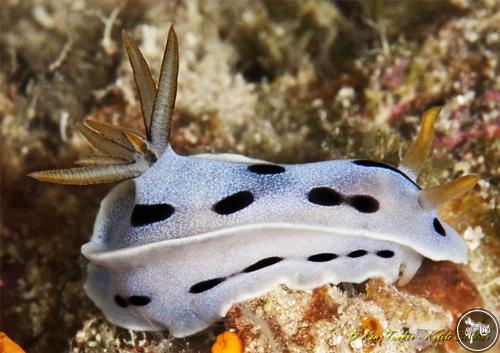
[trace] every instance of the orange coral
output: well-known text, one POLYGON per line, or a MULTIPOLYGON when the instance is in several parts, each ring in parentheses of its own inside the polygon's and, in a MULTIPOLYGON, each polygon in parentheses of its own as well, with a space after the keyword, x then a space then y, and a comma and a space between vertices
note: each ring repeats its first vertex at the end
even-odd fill
POLYGON ((0 353, 25 353, 25 351, 9 338, 4 332, 0 332, 0 353))
POLYGON ((218 336, 216 340, 211 349, 211 353, 243 353, 243 344, 241 338, 235 333, 230 331, 226 331, 218 336))

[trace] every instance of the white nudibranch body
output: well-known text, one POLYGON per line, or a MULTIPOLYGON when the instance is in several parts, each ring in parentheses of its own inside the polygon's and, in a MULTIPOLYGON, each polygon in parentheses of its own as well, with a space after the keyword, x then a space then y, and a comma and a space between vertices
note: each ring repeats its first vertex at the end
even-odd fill
POLYGON ((476 176, 465 176, 447 184, 423 190, 416 183, 416 178, 432 145, 433 126, 440 109, 432 108, 425 113, 420 134, 398 168, 367 160, 338 160, 304 164, 280 165, 232 154, 185 156, 177 155, 168 144, 169 127, 175 100, 178 65, 176 33, 171 29, 157 89, 141 54, 129 36, 124 33, 124 42, 132 64, 142 106, 147 135, 143 137, 126 129, 90 121, 84 124, 84 133, 103 154, 81 162, 84 167, 33 173, 33 177, 45 181, 69 184, 88 184, 128 179, 115 187, 102 202, 95 224, 92 239, 82 247, 82 253, 90 261, 85 290, 110 321, 126 328, 144 330, 168 330, 177 337, 193 334, 207 327, 225 315, 231 305, 263 294, 280 284, 299 289, 311 289, 328 283, 337 284, 343 282, 359 283, 376 276, 405 285, 414 276, 424 257, 436 261, 467 262, 467 246, 455 230, 439 219, 435 209, 439 204, 464 193, 478 181, 476 176))

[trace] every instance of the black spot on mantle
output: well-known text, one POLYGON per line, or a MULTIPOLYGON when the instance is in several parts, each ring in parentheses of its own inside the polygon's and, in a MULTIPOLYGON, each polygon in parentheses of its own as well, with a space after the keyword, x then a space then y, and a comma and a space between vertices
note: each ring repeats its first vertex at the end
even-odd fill
POLYGON ((356 250, 351 252, 347 255, 347 256, 351 258, 356 258, 364 256, 368 254, 369 253, 365 250, 356 250))
POLYGON ((256 164, 252 165, 249 165, 247 169, 252 172, 256 174, 265 175, 279 174, 284 172, 286 171, 284 167, 278 165, 270 164, 256 164))
POLYGON ((335 206, 340 205, 343 201, 343 196, 339 193, 332 189, 328 187, 318 187, 312 189, 308 194, 308 200, 312 203, 323 206, 335 206))
POLYGON ((393 251, 389 250, 381 250, 376 252, 376 255, 383 258, 390 258, 394 256, 396 254, 393 251))
POLYGON ((224 278, 216 278, 208 280, 197 283, 192 286, 191 287, 189 291, 191 293, 198 294, 209 290, 213 288, 224 281, 226 279, 224 278))
POLYGON ((422 190, 421 189, 418 184, 416 184, 413 180, 400 170, 390 165, 384 163, 367 160, 356 160, 352 162, 352 163, 356 165, 367 167, 372 167, 381 168, 385 169, 390 170, 402 176, 410 182, 420 190, 422 190))
POLYGON ((153 223, 165 220, 172 216, 175 211, 174 207, 168 204, 162 204, 144 205, 136 204, 132 212, 131 219, 131 225, 135 227, 147 225, 153 223))
POLYGON ((129 305, 128 304, 124 298, 119 295, 115 295, 114 299, 116 304, 119 306, 123 308, 125 308, 129 305))
POLYGON ((146 296, 133 295, 128 298, 128 302, 132 305, 137 306, 144 306, 150 303, 152 299, 146 296))
POLYGON ((253 194, 249 191, 242 191, 231 195, 223 199, 218 202, 213 206, 213 210, 217 213, 221 215, 228 215, 239 211, 245 208, 251 204, 254 200, 253 194))
POLYGON ((445 235, 446 237, 446 232, 444 228, 440 222, 437 218, 434 218, 433 223, 434 230, 440 235, 444 237, 445 235))
POLYGON ((243 273, 247 273, 259 270, 266 267, 273 265, 283 260, 283 258, 279 257, 268 257, 270 258, 265 258, 249 266, 242 271, 243 273))
POLYGON ((331 253, 322 253, 318 254, 312 255, 307 258, 308 261, 315 262, 327 262, 335 259, 339 256, 338 255, 331 253))
POLYGON ((355 195, 348 198, 347 203, 358 211, 362 213, 373 213, 379 210, 379 203, 376 199, 371 196, 367 195, 355 195))

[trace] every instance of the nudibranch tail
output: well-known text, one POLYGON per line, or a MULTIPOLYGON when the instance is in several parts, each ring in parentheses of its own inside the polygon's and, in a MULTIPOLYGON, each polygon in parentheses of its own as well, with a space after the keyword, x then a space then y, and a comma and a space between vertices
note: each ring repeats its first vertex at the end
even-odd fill
POLYGON ((156 86, 146 61, 139 49, 137 45, 128 32, 124 30, 122 33, 123 44, 127 52, 132 69, 139 97, 144 123, 146 130, 148 139, 150 139, 150 122, 153 109, 154 98, 156 94, 156 86))
POLYGON ((403 170, 407 175, 408 173, 415 182, 432 148, 434 133, 434 128, 435 122, 441 110, 441 107, 433 107, 426 111, 423 115, 419 134, 415 142, 410 148, 400 163, 399 169, 403 170))
POLYGON ((146 138, 125 128, 118 127, 92 120, 87 120, 79 126, 80 131, 95 149, 103 154, 76 161, 81 167, 66 169, 51 170, 32 173, 28 175, 41 181, 61 184, 84 185, 114 182, 139 176, 160 157, 167 148, 172 117, 176 98, 178 69, 179 65, 177 37, 172 25, 169 32, 157 90, 149 68, 137 45, 126 31, 122 33, 124 45, 128 55, 139 95, 146 133, 146 138))
POLYGON ((177 89, 177 81, 179 65, 178 44, 176 33, 172 25, 169 31, 159 79, 158 87, 154 101, 153 109, 151 117, 151 141, 154 147, 161 155, 165 150, 168 145, 168 140, 170 132, 171 122, 174 109, 177 89))
POLYGON ((450 200, 461 196, 475 186, 480 179, 477 175, 467 175, 459 178, 448 183, 419 191, 418 196, 419 204, 425 209, 429 210, 434 208, 441 204, 450 200))

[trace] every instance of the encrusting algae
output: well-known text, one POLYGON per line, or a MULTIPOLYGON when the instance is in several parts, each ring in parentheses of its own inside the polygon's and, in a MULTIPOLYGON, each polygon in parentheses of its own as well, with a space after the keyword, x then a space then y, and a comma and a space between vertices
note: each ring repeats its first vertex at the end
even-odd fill
MULTIPOLYGON (((175 149, 190 154, 210 151, 239 152, 274 161, 293 163, 354 156, 396 163, 417 129, 419 115, 430 106, 444 105, 436 127, 433 161, 423 164, 422 185, 434 186, 466 172, 482 175, 475 192, 440 206, 440 216, 467 236, 470 247, 470 265, 424 263, 414 279, 405 287, 392 286, 374 278, 363 286, 323 287, 313 291, 294 291, 281 286, 264 297, 232 307, 223 325, 241 338, 245 352, 415 352, 421 348, 431 352, 435 346, 426 342, 415 345, 386 340, 373 343, 347 339, 355 328, 361 329, 367 317, 377 321, 383 329, 410 330, 410 334, 422 328, 453 328, 453 321, 465 310, 478 305, 497 314, 500 303, 498 181, 500 86, 498 55, 500 22, 498 4, 491 1, 455 1, 429 2, 416 10, 411 4, 357 1, 336 3, 312 1, 286 3, 253 1, 229 2, 166 1, 162 4, 103 1, 7 1, 1 12, 6 25, 0 36, 0 110, 2 128, 1 255, 2 329, 29 352, 51 353, 55 351, 88 352, 206 352, 213 344, 221 325, 187 340, 173 340, 167 333, 149 334, 121 330, 105 321, 81 291, 85 263, 78 257, 79 246, 88 239, 98 202, 107 188, 81 189, 49 188, 23 178, 31 170, 67 166, 88 148, 75 130, 76 123, 91 118, 103 124, 124 125, 139 130, 140 100, 133 91, 133 79, 124 55, 119 50, 121 28, 130 29, 154 70, 159 67, 165 30, 174 19, 181 44, 179 96, 171 135, 175 149)), ((459 347, 444 343, 438 349, 453 352, 459 347)))

